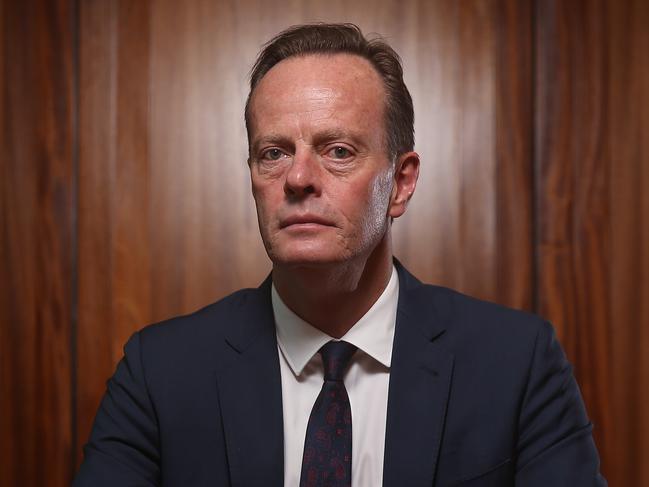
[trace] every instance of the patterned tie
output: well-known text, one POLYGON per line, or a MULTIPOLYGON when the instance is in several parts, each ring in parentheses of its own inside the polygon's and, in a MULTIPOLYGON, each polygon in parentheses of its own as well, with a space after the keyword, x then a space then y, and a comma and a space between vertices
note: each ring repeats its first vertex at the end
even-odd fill
POLYGON ((308 423, 305 441, 300 483, 300 487, 351 487, 352 425, 351 408, 348 395, 343 380, 343 376, 351 358, 358 348, 344 341, 330 341, 320 349, 324 366, 324 384, 314 404, 308 423))

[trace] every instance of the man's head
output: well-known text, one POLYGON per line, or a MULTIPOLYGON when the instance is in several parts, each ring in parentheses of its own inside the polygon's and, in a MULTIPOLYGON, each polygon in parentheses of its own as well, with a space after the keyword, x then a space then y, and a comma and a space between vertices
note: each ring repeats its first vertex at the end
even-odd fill
MULTIPOLYGON (((256 201, 261 235, 270 257, 276 265, 324 265, 358 260, 363 263, 378 248, 388 253, 390 220, 403 213, 415 186, 418 172, 418 156, 412 151, 412 105, 401 77, 401 68, 395 54, 392 59, 398 67, 398 80, 406 94, 410 124, 409 137, 391 133, 391 117, 385 80, 377 69, 375 63, 355 50, 350 52, 341 48, 301 51, 288 55, 286 45, 299 46, 303 36, 303 46, 332 45, 330 37, 343 39, 352 35, 355 47, 362 44, 358 36, 367 44, 356 27, 319 25, 293 28, 273 40, 262 52, 253 72, 252 87, 246 111, 250 153, 249 160, 253 193, 256 201)), ((382 53, 392 50, 383 44, 382 53)))

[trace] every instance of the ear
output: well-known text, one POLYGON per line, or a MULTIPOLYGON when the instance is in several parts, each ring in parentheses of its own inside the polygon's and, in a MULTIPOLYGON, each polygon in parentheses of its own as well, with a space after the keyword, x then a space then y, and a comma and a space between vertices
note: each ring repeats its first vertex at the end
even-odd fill
POLYGON ((419 155, 415 152, 408 152, 399 156, 395 165, 394 184, 392 191, 388 214, 393 218, 397 218, 405 213, 408 202, 414 193, 418 179, 420 162, 419 155))

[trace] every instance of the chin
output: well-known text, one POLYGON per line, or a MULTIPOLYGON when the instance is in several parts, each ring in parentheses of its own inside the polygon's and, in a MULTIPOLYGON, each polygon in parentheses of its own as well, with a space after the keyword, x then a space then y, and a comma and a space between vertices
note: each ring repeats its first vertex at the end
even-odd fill
POLYGON ((320 267, 345 262, 349 258, 330 246, 321 248, 305 245, 295 248, 269 249, 268 255, 273 264, 288 267, 320 267))
POLYGON ((340 263, 345 261, 345 259, 337 258, 333 256, 329 255, 297 254, 299 255, 283 255, 270 255, 270 258, 273 264, 285 267, 322 267, 340 263))
POLYGON ((284 235, 278 235, 278 237, 265 242, 266 249, 269 257, 272 262, 277 265, 293 267, 294 266, 321 266, 341 262, 345 260, 344 249, 340 247, 340 243, 336 239, 328 238, 323 238, 320 234, 318 238, 308 237, 292 237, 288 238, 284 235))

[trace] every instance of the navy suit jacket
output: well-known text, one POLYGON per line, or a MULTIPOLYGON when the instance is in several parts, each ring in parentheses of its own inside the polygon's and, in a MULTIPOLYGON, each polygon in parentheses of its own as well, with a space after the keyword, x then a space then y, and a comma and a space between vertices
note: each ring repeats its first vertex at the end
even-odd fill
MULTIPOLYGON (((448 289, 422 284, 397 263, 400 291, 390 376, 385 447, 384 486, 477 486, 576 487, 607 485, 599 473, 599 459, 579 389, 551 326, 537 317, 464 296, 448 289)), ((279 360, 270 294, 271 282, 268 278, 259 288, 239 291, 193 314, 150 326, 133 335, 101 402, 75 486, 283 486, 283 422, 282 399, 279 360)))

